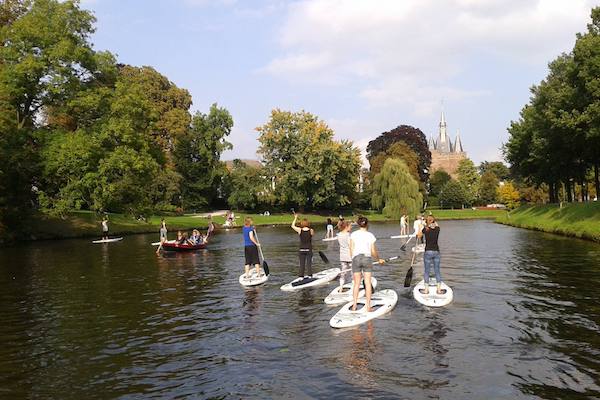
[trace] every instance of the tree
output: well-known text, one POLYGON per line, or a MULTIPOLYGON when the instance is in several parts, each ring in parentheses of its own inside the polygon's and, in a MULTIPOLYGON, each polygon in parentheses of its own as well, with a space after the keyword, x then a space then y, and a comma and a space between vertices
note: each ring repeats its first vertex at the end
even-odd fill
POLYGON ((356 193, 360 168, 360 151, 347 141, 338 142, 333 140, 333 132, 325 123, 310 113, 303 111, 295 113, 274 109, 267 124, 257 128, 260 145, 259 150, 269 177, 275 177, 275 199, 279 205, 291 205, 299 207, 326 207, 333 208, 350 204, 356 193))
POLYGON ((498 180, 503 181, 510 179, 510 171, 508 167, 503 163, 498 161, 492 162, 484 161, 479 164, 479 173, 482 177, 488 171, 492 173, 496 176, 498 180))
POLYGON ((225 176, 225 165, 219 160, 222 152, 233 147, 225 139, 230 133, 233 126, 233 119, 228 111, 213 104, 208 114, 196 113, 193 118, 191 128, 184 134, 180 135, 175 147, 175 158, 178 173, 183 177, 181 190, 184 208, 196 209, 205 207, 213 201, 216 196, 223 177, 225 176))
POLYGON ((428 147, 427 140, 424 134, 420 129, 407 125, 401 125, 392 130, 381 134, 375 139, 369 142, 367 149, 367 159, 370 161, 379 154, 386 151, 395 143, 401 141, 405 142, 415 153, 419 158, 418 170, 420 181, 424 183, 427 182, 429 175, 428 171, 431 164, 431 154, 428 147))
POLYGON ((480 181, 478 197, 482 205, 492 204, 496 203, 497 197, 497 193, 499 182, 497 177, 492 171, 488 170, 483 173, 480 181))
POLYGON ((372 206, 377 209, 382 211, 384 215, 398 220, 403 214, 414 215, 419 213, 423 204, 423 198, 419 190, 418 182, 412 177, 406 164, 401 160, 390 158, 385 161, 382 171, 374 177, 372 188, 373 192, 372 197, 372 206))
POLYGON ((256 167, 248 165, 237 159, 233 161, 233 166, 229 176, 230 186, 231 192, 227 200, 230 207, 237 209, 255 210, 260 206, 269 204, 272 199, 270 195, 270 182, 263 167, 256 167))
POLYGON ((476 201, 478 192, 480 178, 477 172, 477 170, 473 162, 470 159, 467 158, 460 160, 457 168, 458 182, 463 186, 466 196, 466 203, 470 205, 476 201))
POLYGON ((468 196, 465 191, 464 186, 457 181, 452 179, 444 185, 440 191, 439 196, 439 200, 441 208, 463 208, 466 203, 468 203, 468 196))
POLYGON ((508 209, 514 209, 520 205, 520 197, 519 193, 511 182, 506 182, 498 188, 498 198, 501 203, 507 206, 508 209))
POLYGON ((16 19, 23 15, 27 10, 28 5, 30 1, 22 0, 4 0, 0 5, 0 27, 4 27, 9 25, 13 23, 16 19))
POLYGON ((442 188, 446 183, 452 179, 450 175, 444 170, 441 169, 434 172, 431 176, 429 183, 430 183, 429 192, 429 196, 438 196, 442 188))

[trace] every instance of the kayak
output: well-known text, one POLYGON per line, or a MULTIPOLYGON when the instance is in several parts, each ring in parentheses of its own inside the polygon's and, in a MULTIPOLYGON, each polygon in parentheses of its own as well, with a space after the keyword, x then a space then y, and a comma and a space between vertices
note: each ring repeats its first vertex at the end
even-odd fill
POLYGON ((250 277, 246 278, 245 274, 240 275, 239 279, 239 283, 244 286, 250 287, 251 286, 256 286, 266 282, 269 276, 265 274, 262 268, 258 276, 254 267, 249 272, 249 276, 250 277))
POLYGON ((441 307, 447 305, 452 302, 453 298, 453 290, 443 282, 441 284, 441 289, 446 291, 444 294, 437 294, 436 282, 435 278, 430 278, 429 283, 429 293, 426 295, 420 292, 420 289, 425 289, 425 284, 423 279, 414 287, 413 291, 413 295, 415 299, 420 303, 427 306, 432 307, 441 307))
POLYGON ((398 295, 394 290, 388 289, 384 289, 373 294, 371 298, 371 307, 372 311, 367 312, 365 304, 366 300, 365 297, 358 299, 356 311, 352 311, 353 302, 351 301, 345 304, 330 320, 330 326, 334 328, 345 328, 359 325, 376 318, 380 317, 389 312, 395 307, 398 299, 398 295))
POLYGON ((321 239, 323 240, 322 241, 326 242, 331 241, 335 241, 337 240, 337 236, 334 237, 321 239))
POLYGON ((425 244, 419 244, 421 245, 414 246, 411 248, 412 252, 421 253, 423 253, 425 250, 425 244))
MULTIPOLYGON (((336 305, 345 303, 353 300, 353 295, 352 291, 353 287, 353 282, 345 283, 342 287, 342 292, 339 292, 339 286, 332 290, 332 291, 324 300, 325 303, 329 305, 336 305)), ((358 297, 364 297, 365 295, 364 281, 361 282, 359 289, 358 297)), ((377 286, 377 279, 373 277, 371 279, 371 283, 374 290, 377 286)))
POLYGON ((92 243, 96 244, 103 243, 108 243, 115 242, 123 240, 123 237, 116 237, 118 238, 113 238, 97 240, 92 241, 92 243))
POLYGON ((413 235, 396 235, 390 236, 390 239, 395 239, 410 238, 415 237, 414 233, 413 235))
POLYGON ((280 287, 282 291, 293 291, 300 290, 306 288, 325 284, 330 281, 335 279, 339 274, 341 272, 340 268, 332 268, 313 274, 312 277, 305 278, 303 277, 299 277, 295 279, 291 282, 280 287))
POLYGON ((162 244, 162 249, 168 251, 192 251, 206 248, 206 244, 199 244, 195 245, 187 244, 182 244, 166 242, 162 244))

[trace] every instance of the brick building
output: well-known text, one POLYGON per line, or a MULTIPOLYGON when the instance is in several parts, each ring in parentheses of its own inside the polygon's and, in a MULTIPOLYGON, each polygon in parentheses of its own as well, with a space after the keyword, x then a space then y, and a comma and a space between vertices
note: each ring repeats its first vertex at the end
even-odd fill
POLYGON ((468 157, 463 148, 458 130, 453 144, 452 141, 447 133, 447 126, 444 113, 442 110, 439 126, 438 138, 436 139, 432 136, 429 140, 429 149, 432 155, 432 161, 430 169, 430 174, 432 174, 436 171, 441 169, 447 172, 455 179, 459 161, 468 157))

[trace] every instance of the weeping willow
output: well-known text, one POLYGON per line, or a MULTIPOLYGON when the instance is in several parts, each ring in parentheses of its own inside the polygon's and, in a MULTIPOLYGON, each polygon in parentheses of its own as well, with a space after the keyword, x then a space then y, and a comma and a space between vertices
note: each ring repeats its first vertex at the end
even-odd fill
POLYGON ((382 211, 384 215, 391 218, 398 219, 404 214, 413 216, 419 213, 422 207, 423 201, 422 195, 419 191, 419 186, 417 182, 411 175, 408 167, 402 160, 389 158, 385 163, 380 173, 375 176, 373 182, 373 194, 371 199, 371 203, 374 208, 382 211))

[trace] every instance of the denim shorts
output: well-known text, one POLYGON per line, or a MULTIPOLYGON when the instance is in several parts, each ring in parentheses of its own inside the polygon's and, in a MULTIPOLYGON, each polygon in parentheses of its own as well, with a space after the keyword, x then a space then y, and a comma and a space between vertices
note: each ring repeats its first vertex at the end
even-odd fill
POLYGON ((372 258, 362 254, 358 254, 353 258, 352 263, 352 273, 367 272, 372 272, 372 258))

